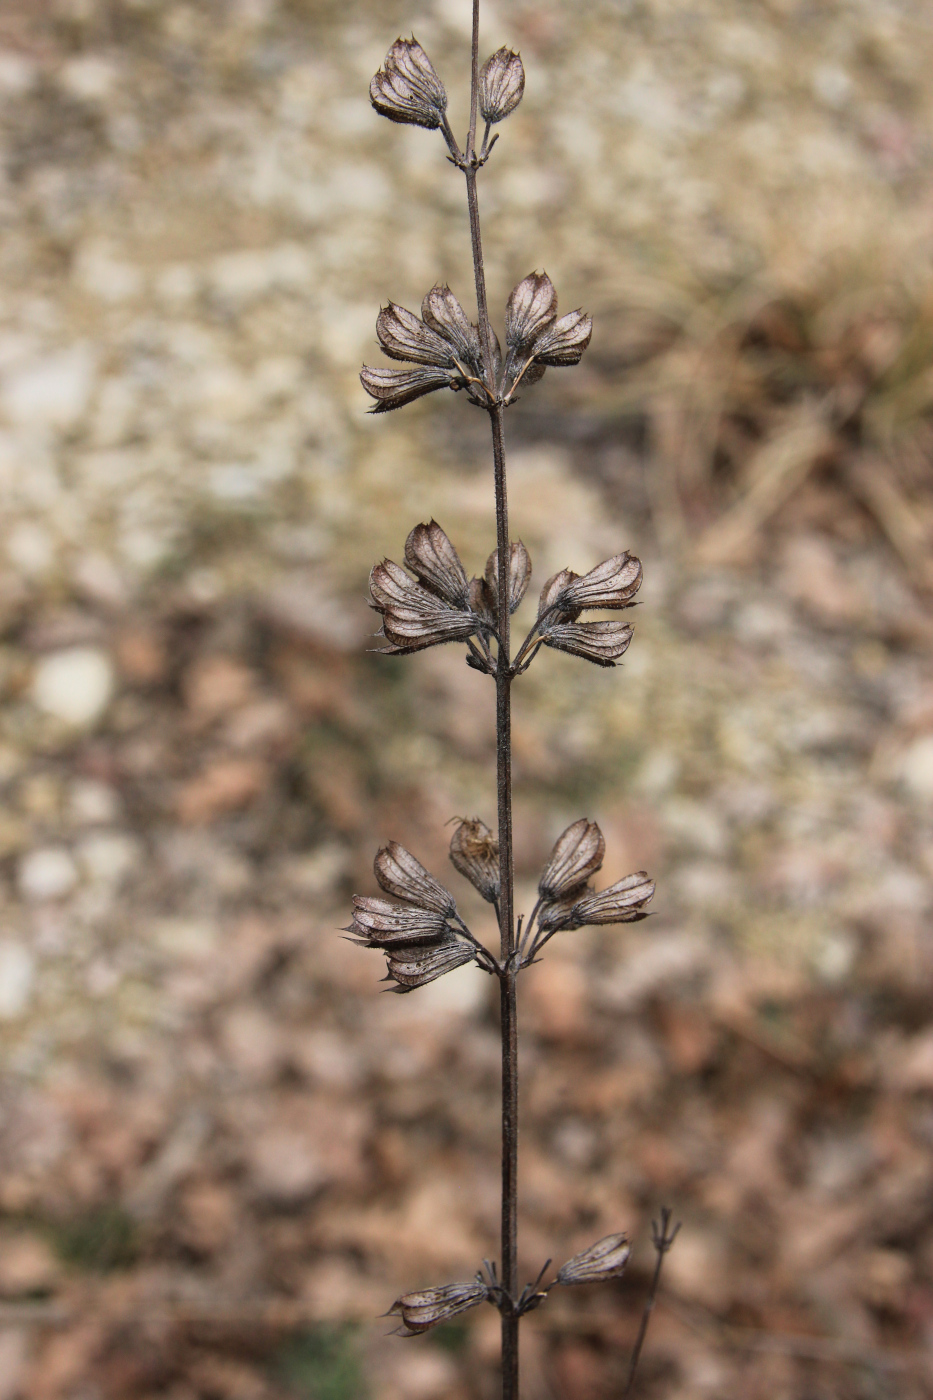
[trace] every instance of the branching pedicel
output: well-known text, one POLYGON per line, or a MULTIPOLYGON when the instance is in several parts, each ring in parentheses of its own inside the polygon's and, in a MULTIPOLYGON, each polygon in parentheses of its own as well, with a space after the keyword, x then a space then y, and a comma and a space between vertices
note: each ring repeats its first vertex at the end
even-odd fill
MULTIPOLYGON (((512 655, 509 620, 527 591, 532 565, 523 543, 509 542, 503 415, 519 390, 540 380, 547 368, 577 364, 591 339, 591 320, 579 309, 558 317, 557 294, 547 274, 532 272, 512 291, 506 306, 504 355, 488 315, 476 179, 497 141, 490 128, 514 111, 524 92, 524 71, 519 54, 502 47, 478 69, 478 0, 474 0, 470 128, 462 151, 447 120, 447 94, 427 55, 414 38, 396 40, 371 84, 371 100, 377 111, 394 121, 441 131, 453 164, 465 175, 479 319, 474 325, 449 287, 436 286, 424 297, 420 317, 391 302, 380 311, 375 328, 383 352, 409 369, 363 367, 360 380, 382 414, 443 387, 462 392, 491 419, 498 541, 481 578, 468 578, 454 545, 436 521, 414 526, 404 546, 404 567, 387 559, 371 570, 372 606, 381 614, 386 653, 402 655, 449 642, 465 643, 467 664, 494 679, 496 689, 498 837, 479 818, 460 820, 451 842, 450 861, 495 910, 501 935, 498 957, 481 944, 459 914, 453 895, 395 841, 377 853, 374 868, 378 884, 393 900, 356 895, 349 930, 361 945, 383 949, 394 991, 407 993, 470 961, 499 980, 502 1047, 502 1180, 501 1263, 485 1262, 474 1280, 403 1295, 390 1310, 404 1336, 416 1335, 485 1301, 501 1311, 503 1398, 518 1398, 518 1327, 521 1316, 542 1304, 551 1288, 619 1278, 630 1256, 625 1234, 609 1235, 564 1264, 550 1283, 542 1285, 550 1260, 533 1283, 519 1291, 517 1273, 517 979, 559 931, 642 919, 655 887, 643 871, 631 875, 597 893, 589 882, 601 866, 606 844, 596 823, 580 818, 560 836, 540 877, 537 901, 525 923, 514 916, 511 790, 510 697, 512 682, 530 666, 544 645, 607 667, 614 666, 631 642, 632 627, 622 620, 580 620, 589 609, 617 611, 630 607, 643 579, 640 561, 623 551, 581 576, 565 568, 543 585, 534 626, 512 655), (477 112, 486 123, 482 143, 476 150, 477 112)), ((672 1240, 667 1212, 654 1240, 659 1265, 672 1240)), ((657 1273, 631 1368, 631 1383, 657 1285, 657 1273)))

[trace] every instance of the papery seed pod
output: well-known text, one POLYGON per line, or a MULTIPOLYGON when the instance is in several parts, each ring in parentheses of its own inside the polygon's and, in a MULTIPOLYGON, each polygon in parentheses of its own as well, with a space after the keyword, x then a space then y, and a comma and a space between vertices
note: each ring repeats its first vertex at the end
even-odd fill
POLYGON ((570 569, 563 569, 546 581, 540 595, 538 613, 539 620, 548 615, 551 622, 574 620, 579 614, 579 608, 575 611, 565 609, 563 605, 572 583, 580 577, 570 569))
POLYGON ((374 872, 381 889, 395 897, 423 909, 432 911, 446 918, 455 913, 456 905, 453 897, 420 863, 413 855, 397 842, 391 841, 379 850, 374 860, 374 872))
POLYGON ((651 899, 655 891, 655 884, 643 870, 625 877, 599 893, 588 892, 574 904, 567 927, 574 928, 583 926, 637 921, 644 916, 644 907, 651 899))
POLYGON ((506 310, 506 345, 509 350, 528 354, 534 349, 537 339, 545 329, 553 323, 557 310, 557 293, 547 273, 531 272, 515 287, 509 297, 506 310))
MULTIPOLYGON (((532 569, 530 557, 523 543, 519 541, 510 543, 509 589, 509 612, 514 613, 524 597, 531 575, 532 569)), ((498 622, 498 548, 488 558, 485 569, 485 581, 488 591, 490 610, 494 619, 498 622)))
POLYGON ((543 609, 546 592, 549 606, 556 612, 575 619, 584 608, 622 609, 629 606, 642 581, 642 566, 638 559, 626 551, 602 562, 582 577, 566 569, 545 584, 539 616, 543 609))
POLYGON ((444 368, 454 368, 454 362, 451 347, 447 340, 413 313, 390 301, 387 306, 380 309, 376 324, 377 338, 385 354, 393 359, 444 368))
POLYGON ((486 1301, 490 1292, 481 1279, 468 1282, 458 1283, 409 1293, 395 1300, 387 1315, 401 1317, 407 1335, 414 1335, 426 1331, 430 1328, 486 1301))
POLYGON ((627 607, 641 586, 643 574, 641 562, 634 556, 625 551, 601 563, 581 577, 575 577, 569 585, 562 603, 569 609, 601 608, 610 609, 619 609, 627 607))
POLYGON ((487 902, 494 903, 498 900, 500 891, 499 858, 498 842, 489 827, 478 818, 461 820, 451 839, 449 855, 454 867, 468 880, 487 902))
POLYGON ((578 363, 590 341, 592 333, 592 320, 579 309, 565 315, 546 328, 534 343, 534 357, 539 364, 561 367, 574 365, 578 363))
POLYGON ((607 1236, 567 1261, 558 1271, 556 1283, 566 1286, 606 1281, 622 1277, 631 1252, 624 1232, 607 1236))
POLYGON ((470 610, 485 623, 487 628, 494 630, 497 625, 497 618, 492 605, 492 597, 485 580, 474 577, 470 581, 468 598, 470 610))
POLYGON ((435 941, 446 936, 449 932, 444 916, 432 910, 417 908, 408 905, 394 904, 380 898, 354 895, 353 900, 353 921, 348 931, 358 936, 372 946, 385 946, 426 941, 435 941))
POLYGON ((436 285, 425 297, 422 304, 422 317, 426 325, 447 340, 462 367, 478 378, 482 373, 482 355, 477 327, 470 322, 457 298, 447 286, 436 285))
POLYGON ((480 75, 479 100, 481 115, 487 123, 494 124, 504 119, 517 107, 523 95, 525 80, 524 70, 519 54, 503 46, 492 55, 483 66, 480 75))
POLYGON ((402 568, 390 560, 385 560, 371 570, 370 587, 373 608, 382 614, 382 631, 390 645, 382 650, 390 654, 407 654, 446 642, 466 640, 476 632, 479 622, 470 611, 452 608, 409 576, 402 568))
POLYGON ((370 87, 371 102, 377 111, 395 122, 435 129, 440 126, 447 109, 447 94, 441 81, 423 48, 414 38, 408 40, 400 38, 389 49, 382 67, 373 77, 370 87))
POLYGON ((425 395, 446 387, 457 389, 463 385, 456 382, 457 376, 451 371, 430 367, 408 370, 395 370, 364 365, 359 376, 363 387, 369 395, 378 401, 377 406, 369 411, 374 414, 388 412, 402 407, 425 395))
POLYGON ((475 954, 471 945, 463 941, 455 940, 437 945, 429 945, 422 957, 404 957, 394 950, 387 954, 387 971, 389 976, 399 984, 397 991, 408 991, 426 985, 449 972, 474 960, 475 954))
POLYGON ((430 959, 439 948, 448 948, 456 946, 470 946, 461 942, 453 931, 448 928, 442 937, 434 941, 405 944, 393 943, 382 948, 386 956, 402 963, 420 963, 430 959))
POLYGON ((631 641, 632 629, 630 624, 608 620, 583 623, 558 623, 543 630, 542 639, 544 644, 590 661, 600 666, 611 667, 626 651, 631 641))
POLYGON ((438 645, 468 640, 477 630, 476 622, 466 614, 458 614, 439 605, 432 618, 420 613, 416 616, 407 615, 400 610, 387 611, 383 616, 382 632, 389 645, 379 649, 385 655, 407 655, 438 645))
POLYGON ((581 818, 568 827, 556 841, 540 878, 538 889, 541 899, 548 902, 562 899, 574 891, 578 891, 601 866, 605 852, 605 840, 597 823, 581 818))
POLYGON ((370 576, 370 589, 373 609, 380 612, 398 608, 409 609, 414 611, 423 610, 429 616, 438 608, 438 598, 412 578, 394 561, 386 559, 372 568, 370 576))
POLYGON ((469 582, 458 554, 443 529, 432 519, 429 523, 416 525, 408 535, 405 546, 405 561, 422 585, 454 607, 461 610, 468 607, 469 593, 469 582))

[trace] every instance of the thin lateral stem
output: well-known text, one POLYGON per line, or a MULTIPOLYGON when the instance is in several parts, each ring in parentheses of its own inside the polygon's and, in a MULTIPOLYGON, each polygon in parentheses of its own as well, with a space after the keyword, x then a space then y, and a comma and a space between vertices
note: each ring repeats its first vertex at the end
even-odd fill
POLYGON ((440 129, 450 153, 450 158, 454 164, 459 165, 463 159, 463 155, 460 150, 446 114, 442 118, 440 129))
POLYGON ((671 1209, 663 1206, 660 1213, 661 1220, 660 1228, 656 1222, 652 1222, 652 1235, 654 1247, 656 1251, 656 1261, 651 1284, 645 1303, 638 1334, 632 1354, 626 1386, 622 1394, 622 1400, 626 1400, 632 1391, 635 1382, 636 1374, 652 1313, 656 1302, 664 1258, 673 1243, 680 1228, 679 1222, 669 1231, 672 1215, 671 1209))
POLYGON ((534 924, 542 904, 540 897, 536 902, 529 917, 524 934, 519 943, 519 956, 520 964, 524 965, 524 960, 529 943, 532 938, 532 932, 534 924))
POLYGON ((459 931, 476 950, 476 960, 483 970, 493 974, 497 974, 498 966, 495 960, 482 943, 478 940, 459 915, 455 914, 453 919, 459 931))
POLYGON ((478 97, 478 41, 479 19, 479 0, 473 0, 471 67, 471 91, 470 124, 465 156, 467 161, 472 162, 475 155, 475 143, 477 119, 478 97))
POLYGON ((497 532, 498 648, 496 676, 497 793, 500 887, 499 919, 500 935, 500 1016, 502 1059, 502 1161, 501 1246, 502 1400, 519 1400, 517 1247, 518 1059, 517 1018, 517 961, 515 954, 512 830, 510 612, 510 558, 506 470, 502 406, 497 402, 495 359, 489 319, 478 200, 475 143, 478 96, 478 56, 479 0, 473 0, 470 130, 464 164, 479 326, 486 383, 490 396, 489 414, 492 437, 497 532))

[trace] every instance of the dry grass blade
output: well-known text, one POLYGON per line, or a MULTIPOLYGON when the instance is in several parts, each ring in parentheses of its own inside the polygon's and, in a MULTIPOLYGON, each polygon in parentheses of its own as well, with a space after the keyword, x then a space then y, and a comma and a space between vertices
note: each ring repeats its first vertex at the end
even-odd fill
POLYGON ((746 558, 753 545, 756 534, 803 483, 813 468, 836 448, 836 438, 830 426, 831 402, 828 398, 815 403, 808 401, 792 411, 787 417, 781 430, 763 445, 750 461, 748 469, 749 484, 745 492, 723 516, 702 535, 694 555, 698 562, 710 565, 734 563, 746 558))
POLYGON ((901 491, 892 476, 890 464, 880 457, 861 456, 851 463, 847 470, 847 479, 854 493, 875 519, 904 565, 913 583, 925 591, 933 590, 933 560, 930 556, 931 542, 927 522, 901 491))

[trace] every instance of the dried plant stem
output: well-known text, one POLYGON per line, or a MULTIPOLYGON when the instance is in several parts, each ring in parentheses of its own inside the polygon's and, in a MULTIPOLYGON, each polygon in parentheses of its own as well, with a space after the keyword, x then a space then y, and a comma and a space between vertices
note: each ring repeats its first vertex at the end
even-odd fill
MULTIPOLYGON (((501 1274, 507 1296, 517 1299, 518 1047, 517 962, 515 958, 512 838, 511 677, 509 654, 509 546, 504 441, 501 406, 490 410, 494 458, 497 520, 499 627, 500 642, 496 683, 497 775, 500 876, 500 1022, 502 1049, 502 1119, 501 1274)), ((502 1356, 503 1400, 518 1400, 518 1317, 511 1306, 502 1311, 502 1356)))
POLYGON ((518 1295, 517 1256, 518 1082, 517 968, 514 958, 514 922, 512 826, 511 703, 510 616, 508 504, 502 406, 495 402, 495 371, 483 257, 475 160, 475 137, 477 109, 479 0, 473 0, 472 30, 471 115, 465 171, 478 316, 486 382, 490 392, 489 414, 492 434, 497 535, 498 645, 496 679, 497 789, 500 886, 500 1025, 502 1056, 502 1157, 500 1278, 506 1301, 502 1309, 502 1400, 519 1400, 519 1317, 513 1304, 518 1295))
POLYGON ((656 1260, 652 1280, 644 1306, 639 1330, 631 1358, 626 1386, 623 1392, 623 1400, 632 1392, 641 1355, 657 1296, 664 1258, 680 1229, 680 1222, 670 1230, 672 1211, 667 1207, 662 1207, 660 1227, 656 1222, 652 1222, 652 1235, 656 1256, 656 1260))
POLYGON ((415 37, 395 41, 369 87, 374 107, 393 121, 441 131, 452 164, 465 175, 478 320, 473 326, 449 287, 435 286, 422 303, 422 318, 391 302, 378 313, 377 336, 387 356, 416 366, 403 370, 364 366, 359 378, 381 414, 445 387, 465 394, 491 421, 497 545, 482 577, 469 580, 454 546, 436 520, 416 525, 405 542, 405 570, 388 558, 373 568, 369 586, 388 654, 408 654, 453 640, 467 643, 467 664, 495 679, 497 754, 497 838, 480 818, 459 818, 449 854, 454 866, 496 910, 501 937, 498 959, 474 936, 459 915, 454 898, 400 843, 391 841, 377 853, 373 869, 381 889, 399 902, 356 894, 350 932, 362 946, 382 948, 396 992, 408 992, 470 961, 497 977, 500 985, 502 1170, 500 1263, 486 1262, 473 1279, 407 1293, 395 1300, 388 1315, 401 1319, 399 1334, 411 1337, 486 1301, 502 1315, 502 1400, 519 1400, 519 1318, 544 1302, 551 1288, 620 1278, 630 1253, 624 1232, 608 1235, 563 1263, 552 1283, 541 1285, 551 1260, 520 1293, 517 1274, 518 1098, 517 977, 558 930, 641 919, 655 886, 641 870, 597 893, 587 881, 601 866, 606 843, 596 823, 582 817, 559 836, 539 882, 539 897, 524 931, 515 921, 512 813, 511 685, 545 645, 611 668, 628 648, 633 629, 625 621, 578 621, 586 610, 629 608, 642 580, 641 563, 624 550, 582 575, 565 568, 544 585, 536 623, 511 659, 510 616, 525 595, 532 564, 522 541, 510 544, 503 414, 519 385, 533 385, 548 368, 577 364, 590 341, 593 321, 579 309, 558 316, 557 292, 546 274, 533 271, 514 288, 507 303, 504 359, 490 324, 477 187, 478 175, 498 138, 489 132, 519 104, 525 81, 520 55, 503 46, 478 70, 479 0, 472 0, 470 127, 462 152, 447 119, 447 90, 415 37), (478 115, 486 123, 481 148, 476 149, 478 115))

